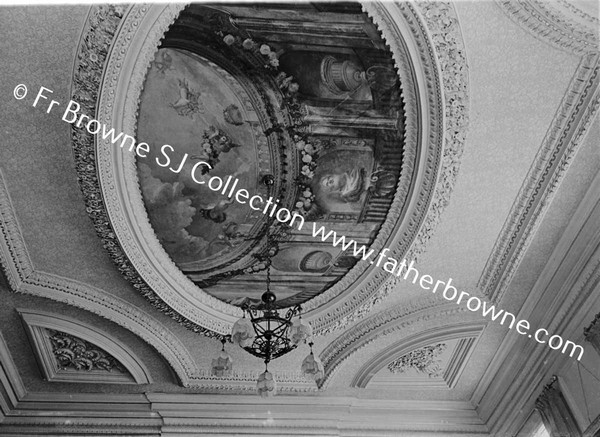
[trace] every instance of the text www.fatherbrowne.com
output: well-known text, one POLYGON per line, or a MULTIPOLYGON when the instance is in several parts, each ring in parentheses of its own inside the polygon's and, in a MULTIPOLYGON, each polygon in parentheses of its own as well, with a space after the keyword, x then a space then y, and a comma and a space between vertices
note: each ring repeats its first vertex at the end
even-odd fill
POLYGON ((351 249, 354 255, 379 267, 383 263, 382 268, 389 273, 405 280, 410 280, 414 284, 418 283, 421 288, 435 293, 441 291, 443 298, 449 301, 454 301, 458 304, 462 303, 472 312, 480 311, 484 317, 490 317, 492 321, 499 320, 500 325, 504 325, 507 320, 509 329, 516 327, 516 332, 521 335, 526 335, 541 344, 547 344, 552 350, 560 350, 564 354, 568 353, 571 358, 578 352, 577 360, 581 360, 584 350, 582 346, 570 341, 566 341, 559 335, 552 335, 544 328, 537 329, 532 335, 530 324, 527 320, 522 319, 517 322, 514 314, 497 308, 476 296, 471 296, 467 291, 460 291, 452 285, 452 277, 446 281, 436 280, 428 275, 420 275, 419 271, 414 267, 414 260, 407 264, 406 258, 399 262, 395 258, 386 256, 390 248, 384 248, 378 255, 376 261, 372 258, 374 250, 369 250, 363 245, 359 245, 356 241, 340 236, 333 230, 328 231, 322 226, 318 227, 314 221, 312 235, 322 241, 330 241, 334 247, 340 247, 345 251, 351 249))
MULTIPOLYGON (((385 248, 373 259, 374 250, 359 244, 354 240, 339 236, 336 231, 326 229, 312 221, 312 236, 324 242, 328 241, 335 247, 339 247, 348 254, 351 249, 354 256, 382 268, 390 274, 419 285, 423 289, 435 293, 440 292, 445 300, 466 305, 467 309, 473 312, 481 311, 483 317, 488 317, 504 326, 507 320, 509 329, 515 327, 518 334, 527 336, 538 342, 572 357, 577 354, 577 360, 581 361, 584 351, 582 346, 570 341, 566 341, 559 335, 550 335, 548 330, 541 328, 532 333, 530 323, 526 320, 522 319, 517 322, 514 314, 497 308, 488 302, 465 291, 460 291, 452 285, 452 277, 446 281, 436 280, 428 275, 421 275, 414 265, 414 261, 408 263, 406 259, 400 261, 387 255, 390 248, 385 248)), ((299 230, 305 226, 305 220, 303 216, 278 205, 279 200, 271 198, 265 199, 258 195, 253 195, 243 188, 236 188, 239 181, 229 176, 225 182, 216 175, 208 178, 198 172, 202 165, 212 169, 209 163, 199 161, 191 168, 191 177, 198 185, 205 185, 213 191, 218 191, 241 204, 246 204, 251 208, 299 230)), ((80 113, 80 105, 71 99, 63 113, 62 120, 78 128, 85 129, 91 134, 96 135, 108 144, 117 145, 121 149, 136 153, 139 158, 146 158, 150 150, 149 144, 142 142, 137 143, 134 137, 121 132, 117 135, 114 128, 110 128, 85 114, 80 113)), ((181 172, 188 156, 186 153, 179 164, 171 166, 171 158, 167 152, 173 152, 173 146, 163 145, 160 149, 162 156, 156 159, 157 165, 168 168, 175 173, 181 172)), ((53 91, 41 86, 32 105, 34 107, 48 98, 53 91)), ((20 84, 14 88, 14 97, 18 100, 24 99, 28 93, 26 85, 20 84)), ((46 113, 50 113, 53 107, 62 105, 57 100, 51 100, 47 105, 46 113)))

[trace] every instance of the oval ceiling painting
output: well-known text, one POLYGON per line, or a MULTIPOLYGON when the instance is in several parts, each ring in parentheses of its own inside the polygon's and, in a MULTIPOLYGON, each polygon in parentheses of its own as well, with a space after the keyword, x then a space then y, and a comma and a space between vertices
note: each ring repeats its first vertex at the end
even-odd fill
POLYGON ((325 291, 350 272, 361 258, 355 249, 374 243, 393 202, 398 202, 396 191, 402 168, 404 118, 398 77, 391 54, 373 24, 357 3, 309 4, 288 5, 191 5, 184 10, 166 33, 147 72, 139 106, 136 136, 150 145, 149 157, 136 161, 139 183, 150 222, 161 244, 177 267, 202 290, 225 302, 237 305, 260 298, 265 289, 268 265, 272 288, 281 307, 302 303, 325 291), (323 240, 329 231, 356 243, 354 247, 323 240), (209 181, 222 181, 217 190, 209 181), (322 228, 325 234, 314 236, 322 228))

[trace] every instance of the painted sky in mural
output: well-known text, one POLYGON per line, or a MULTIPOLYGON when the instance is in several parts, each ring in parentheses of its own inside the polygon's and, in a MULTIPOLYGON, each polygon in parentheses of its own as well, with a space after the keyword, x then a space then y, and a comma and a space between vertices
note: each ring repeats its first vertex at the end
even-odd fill
POLYGON ((150 156, 164 162, 165 158, 159 154, 161 144, 173 145, 172 168, 182 167, 182 171, 175 173, 168 168, 159 166, 154 158, 138 162, 140 183, 152 225, 168 253, 179 263, 187 263, 199 260, 209 260, 227 253, 242 241, 247 227, 248 209, 221 194, 195 183, 190 176, 192 166, 201 159, 213 165, 210 175, 225 178, 231 174, 250 190, 256 189, 258 150, 254 130, 257 123, 256 115, 248 101, 239 99, 245 93, 232 76, 206 59, 188 52, 170 49, 160 49, 149 73, 141 100, 137 134, 152 146, 150 156))

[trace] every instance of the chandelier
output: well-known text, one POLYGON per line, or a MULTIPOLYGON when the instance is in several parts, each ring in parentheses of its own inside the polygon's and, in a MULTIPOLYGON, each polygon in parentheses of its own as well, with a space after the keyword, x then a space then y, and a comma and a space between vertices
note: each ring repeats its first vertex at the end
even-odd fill
MULTIPOLYGON (((308 343, 310 350, 309 355, 303 360, 300 370, 304 377, 318 383, 324 377, 324 369, 322 363, 313 353, 312 329, 310 325, 302 321, 301 313, 302 309, 299 304, 289 309, 282 316, 276 302, 276 295, 271 289, 271 281, 270 272, 273 244, 271 240, 270 226, 273 220, 268 220, 266 233, 267 241, 266 255, 262 258, 266 265, 266 290, 262 295, 260 304, 252 304, 248 299, 241 307, 244 313, 243 317, 236 321, 230 335, 221 337, 222 347, 220 355, 212 361, 212 374, 216 376, 227 376, 231 374, 233 363, 230 356, 225 352, 225 345, 228 341, 241 347, 249 353, 263 360, 265 364, 265 371, 259 375, 257 382, 257 393, 263 397, 272 396, 276 391, 276 382, 272 374, 268 369, 268 365, 272 360, 282 356, 297 348, 302 343, 308 343)), ((266 185, 269 196, 275 181, 273 175, 265 175, 261 181, 266 185)))

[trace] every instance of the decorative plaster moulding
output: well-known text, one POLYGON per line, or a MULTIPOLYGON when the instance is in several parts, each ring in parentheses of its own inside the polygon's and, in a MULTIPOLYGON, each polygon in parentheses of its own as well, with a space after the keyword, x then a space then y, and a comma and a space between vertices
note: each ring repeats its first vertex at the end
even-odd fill
MULTIPOLYGON (((18 309, 27 329, 28 334, 33 344, 40 365, 47 381, 63 382, 127 384, 148 384, 152 382, 149 372, 142 362, 129 351, 127 347, 118 340, 92 326, 80 321, 49 313, 24 309, 18 309), (106 353, 106 358, 114 360, 109 364, 110 370, 102 370, 98 368, 83 369, 65 368, 59 361, 56 348, 52 344, 51 337, 54 331, 73 336, 87 343, 89 356, 96 356, 106 353), (124 371, 118 371, 119 364, 124 371)), ((64 355, 76 355, 74 350, 64 347, 64 355)))
MULTIPOLYGON (((395 258, 414 257, 422 251, 448 201, 458 169, 463 145, 467 106, 466 58, 462 50, 437 52, 431 41, 441 34, 450 34, 451 47, 462 47, 455 13, 449 4, 424 3, 418 7, 424 15, 431 17, 426 25, 415 7, 407 3, 365 2, 363 8, 380 30, 392 53, 399 72, 406 111, 406 144, 404 166, 396 197, 386 221, 371 248, 377 252, 387 245, 395 258), (438 24, 440 17, 449 17, 450 26, 438 24)), ((209 295, 194 285, 170 260, 153 232, 144 207, 136 173, 134 154, 120 149, 76 129, 72 133, 80 183, 91 218, 108 251, 124 276, 157 307, 190 329, 213 337, 228 333, 232 324, 241 314, 241 310, 209 295)), ((146 73, 164 34, 185 5, 133 5, 126 11, 104 6, 93 9, 82 37, 74 73, 72 98, 82 104, 82 112, 117 130, 135 136, 138 104, 146 73), (106 53, 107 42, 112 49, 106 53)), ((376 267, 368 271, 364 263, 360 263, 339 282, 323 293, 304 304, 305 316, 318 334, 330 332, 367 313, 373 305, 394 287, 383 286, 390 275, 376 267)))
MULTIPOLYGON (((433 72, 425 71, 426 75, 435 75, 441 83, 435 90, 437 101, 441 103, 436 109, 444 113, 434 114, 430 108, 430 117, 436 116, 444 119, 443 130, 443 140, 438 139, 441 151, 443 146, 442 160, 436 186, 427 214, 411 247, 404 257, 408 260, 417 261, 419 256, 425 249, 427 243, 435 231, 442 213, 449 202, 459 170, 469 124, 469 84, 467 56, 457 15, 451 2, 435 1, 417 1, 413 2, 391 3, 389 7, 378 10, 374 7, 379 3, 365 3, 365 8, 370 4, 372 9, 371 14, 379 14, 381 21, 393 28, 395 22, 403 22, 398 14, 407 16, 406 9, 412 10, 416 19, 407 19, 413 30, 413 34, 421 33, 421 39, 415 38, 418 53, 422 59, 429 58, 434 60, 428 67, 435 68, 433 72)), ((401 279, 389 274, 385 282, 379 289, 377 293, 358 313, 370 311, 370 307, 395 290, 401 279)), ((384 27, 381 33, 388 43, 394 36, 387 36, 384 27)), ((434 97, 433 91, 428 94, 429 100, 434 97)), ((429 142, 437 141, 434 137, 430 136, 429 142)), ((435 106, 431 100, 431 109, 435 106)))
POLYGON ((534 0, 513 1, 509 0, 496 0, 498 4, 509 17, 535 37, 546 43, 580 57, 580 61, 558 110, 546 134, 522 187, 491 253, 477 285, 494 302, 500 301, 509 285, 538 227, 593 120, 600 106, 600 57, 598 32, 599 20, 565 1, 549 2, 534 0))
MULTIPOLYGON (((600 174, 597 174, 592 182, 552 253, 521 311, 530 320, 538 319, 538 325, 584 346, 587 355, 592 346, 584 343, 584 328, 594 318, 600 303, 600 229, 597 225, 600 221, 600 174)), ((532 407, 536 397, 534 388, 540 388, 541 381, 559 372, 563 366, 575 359, 534 342, 514 336, 506 336, 473 393, 472 401, 486 420, 492 432, 511 434, 517 433, 522 418, 519 411, 532 407), (523 350, 516 358, 513 351, 518 347, 523 350), (506 386, 506 381, 511 381, 510 385, 506 386)))
MULTIPOLYGON (((466 338, 477 338, 487 324, 476 319, 476 315, 469 313, 466 308, 449 303, 441 304, 435 297, 431 296, 402 307, 393 307, 358 322, 350 329, 341 334, 327 345, 319 356, 325 367, 325 375, 321 383, 322 388, 330 387, 340 374, 353 386, 364 388, 374 374, 389 363, 392 359, 417 348, 444 341, 466 338), (374 344, 372 352, 381 359, 374 358, 371 354, 361 370, 354 376, 349 375, 344 366, 356 354, 362 349, 374 344), (386 341, 387 335, 394 335, 393 347, 386 341), (437 321, 444 321, 438 326, 432 326, 437 321), (390 354, 390 347, 394 349, 390 354)), ((447 373, 446 383, 451 387, 455 384, 475 344, 470 342, 466 353, 461 353, 453 357, 453 370, 447 373)))
MULTIPOLYGON (((446 367, 439 370, 439 374, 431 375, 429 379, 416 381, 409 380, 394 384, 394 389, 409 388, 427 389, 452 388, 456 385, 471 353, 478 337, 484 326, 469 327, 450 328, 448 335, 444 335, 445 341, 459 338, 458 342, 454 347, 446 367)), ((429 345, 417 347, 408 352, 397 352, 407 350, 407 345, 404 341, 402 344, 392 348, 375 357, 372 362, 361 369, 352 382, 352 387, 369 388, 369 384, 376 373, 384 367, 388 367, 394 363, 389 361, 391 357, 406 356, 415 353, 415 357, 409 356, 407 368, 415 368, 428 364, 427 359, 419 352, 433 347, 429 345)), ((445 345, 441 340, 440 344, 445 345)))
POLYGON ((587 53, 597 53, 599 48, 598 28, 600 21, 597 17, 593 17, 566 0, 560 0, 551 2, 542 0, 496 0, 497 3, 509 17, 537 38, 571 54, 576 54, 580 56, 587 53))
POLYGON ((600 107, 600 53, 588 53, 583 55, 556 114, 545 136, 491 253, 477 285, 492 301, 497 302, 502 298, 529 246, 558 188, 589 129, 600 107))
MULTIPOLYGON (((157 350, 165 359, 177 375, 183 387, 193 387, 207 393, 217 392, 238 393, 247 393, 255 388, 256 374, 234 372, 230 377, 220 378, 208 374, 205 369, 199 368, 190 352, 175 333, 165 328, 158 319, 126 301, 103 290, 66 278, 36 270, 30 259, 3 176, 0 169, 0 262, 5 271, 12 292, 42 297, 78 307, 103 317, 125 328, 141 338, 157 350)), ((284 393, 308 392, 317 390, 314 383, 305 379, 301 375, 275 372, 275 377, 279 383, 277 392, 284 393)), ((2 342, 0 337, 0 360, 2 357, 2 342)))
POLYGON ((66 278, 36 270, 30 257, 0 168, 0 261, 5 271, 12 292, 42 297, 78 307, 103 317, 126 328, 154 347, 169 363, 185 386, 201 385, 202 381, 198 376, 199 370, 192 356, 178 337, 170 331, 163 328, 159 320, 144 311, 122 299, 108 293, 103 290, 66 278))

